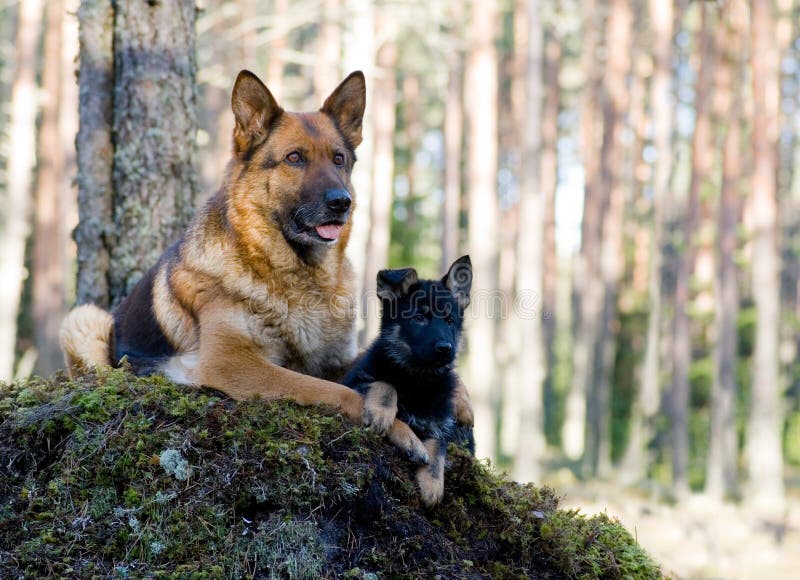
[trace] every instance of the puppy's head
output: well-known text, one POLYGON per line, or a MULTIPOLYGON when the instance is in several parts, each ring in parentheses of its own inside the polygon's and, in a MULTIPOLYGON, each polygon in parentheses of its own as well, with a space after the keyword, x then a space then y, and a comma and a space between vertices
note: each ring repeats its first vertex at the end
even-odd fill
POLYGON ((464 256, 456 261, 441 280, 419 280, 415 269, 385 270, 378 273, 378 294, 382 302, 381 336, 387 345, 393 359, 409 370, 421 371, 449 368, 455 360, 463 326, 464 311, 468 305, 472 279, 472 270, 469 256, 464 256))

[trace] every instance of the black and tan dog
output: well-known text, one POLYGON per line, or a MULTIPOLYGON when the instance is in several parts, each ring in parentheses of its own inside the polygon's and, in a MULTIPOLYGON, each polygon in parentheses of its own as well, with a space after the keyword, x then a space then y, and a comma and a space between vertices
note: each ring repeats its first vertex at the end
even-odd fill
MULTIPOLYGON (((237 78, 231 99, 234 116, 233 156, 221 189, 195 218, 183 236, 160 259, 112 314, 87 304, 70 312, 61 329, 61 342, 71 374, 93 366, 114 365, 126 356, 136 374, 161 373, 180 383, 211 386, 235 398, 287 398, 306 405, 331 405, 356 422, 362 421, 363 401, 358 393, 333 381, 342 376, 356 356, 354 274, 345 254, 355 202, 350 176, 355 160, 355 149, 362 140, 362 121, 365 105, 365 81, 361 72, 352 73, 334 90, 317 113, 286 113, 255 74, 243 70, 237 78)), ((407 424, 394 420, 388 437, 415 460, 427 462, 428 452, 407 424)), ((462 420, 471 422, 470 404, 464 394, 460 406, 462 420)))
POLYGON ((382 306, 380 335, 342 381, 365 396, 364 421, 380 432, 388 432, 397 418, 406 422, 423 441, 429 453, 430 464, 417 469, 417 480, 423 501, 428 507, 439 502, 444 494, 444 468, 447 445, 457 439, 455 396, 461 387, 454 365, 463 327, 464 312, 469 303, 473 269, 469 257, 465 256, 455 261, 441 280, 419 280, 415 269, 383 270, 377 275, 377 290, 382 306))

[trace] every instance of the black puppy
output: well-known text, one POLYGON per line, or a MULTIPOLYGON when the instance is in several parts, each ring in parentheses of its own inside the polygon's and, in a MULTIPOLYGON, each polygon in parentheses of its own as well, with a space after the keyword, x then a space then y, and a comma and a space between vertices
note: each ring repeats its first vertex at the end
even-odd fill
POLYGON ((454 365, 462 329, 464 310, 468 306, 472 279, 472 270, 469 256, 464 256, 453 263, 448 272, 441 280, 419 280, 415 269, 383 270, 377 275, 377 293, 381 300, 382 312, 380 335, 342 382, 365 395, 364 412, 365 422, 378 432, 385 433, 396 417, 406 422, 422 440, 429 453, 430 463, 417 471, 417 478, 423 502, 429 506, 440 502, 444 489, 444 467, 447 444, 455 438, 456 428, 454 395, 461 386, 454 365))

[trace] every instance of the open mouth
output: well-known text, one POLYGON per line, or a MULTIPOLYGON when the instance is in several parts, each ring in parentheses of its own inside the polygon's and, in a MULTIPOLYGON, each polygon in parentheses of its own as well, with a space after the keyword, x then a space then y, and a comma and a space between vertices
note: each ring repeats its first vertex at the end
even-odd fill
POLYGON ((324 224, 314 227, 314 230, 321 239, 325 241, 334 241, 338 239, 344 227, 344 224, 336 222, 332 222, 330 223, 324 224))

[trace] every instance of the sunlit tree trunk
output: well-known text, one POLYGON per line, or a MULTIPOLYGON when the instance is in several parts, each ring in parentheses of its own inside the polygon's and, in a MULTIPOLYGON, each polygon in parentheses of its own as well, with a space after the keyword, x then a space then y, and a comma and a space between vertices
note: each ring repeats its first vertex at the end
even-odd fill
POLYGON ((738 457, 738 443, 736 419, 737 392, 736 375, 736 357, 738 340, 737 319, 739 308, 739 289, 735 257, 739 247, 737 231, 740 201, 743 159, 742 154, 742 98, 739 88, 742 81, 741 71, 743 50, 739 42, 746 37, 746 5, 744 0, 730 0, 724 15, 726 20, 718 25, 719 46, 722 52, 717 67, 718 80, 715 90, 720 100, 720 123, 726 126, 722 155, 722 186, 718 208, 716 245, 717 257, 714 285, 716 309, 716 339, 714 351, 714 376, 712 386, 711 417, 705 491, 708 496, 717 499, 736 495, 738 483, 737 465, 738 457))
POLYGON ((573 291, 575 304, 575 323, 572 379, 566 402, 566 414, 562 434, 562 440, 565 453, 570 459, 577 459, 583 456, 585 441, 588 384, 591 375, 592 350, 595 345, 602 305, 602 289, 599 272, 602 225, 602 189, 600 185, 599 145, 600 125, 599 102, 602 73, 596 54, 598 48, 602 23, 602 13, 595 0, 583 0, 584 27, 581 66, 587 78, 581 94, 581 143, 584 174, 584 204, 580 253, 576 260, 573 291))
POLYGON ((36 129, 35 125, 38 101, 36 79, 37 48, 42 16, 42 4, 40 0, 20 0, 19 5, 19 17, 15 44, 16 58, 10 105, 10 124, 8 132, 8 145, 12 160, 8 165, 7 190, 3 204, 0 226, 0 311, 0 381, 12 379, 14 372, 18 312, 24 271, 25 247, 30 227, 31 194, 32 174, 36 158, 35 141, 36 129))
POLYGON ((713 67, 714 51, 710 16, 705 5, 701 5, 701 27, 699 31, 699 49, 697 54, 699 62, 695 92, 695 108, 696 112, 695 127, 692 140, 692 162, 691 177, 682 230, 682 250, 676 259, 677 271, 675 291, 673 333, 673 358, 674 368, 670 399, 670 409, 672 441, 672 483, 675 494, 680 498, 689 494, 688 476, 689 444, 688 424, 690 387, 689 373, 692 356, 689 312, 692 267, 695 261, 695 247, 700 214, 700 188, 708 177, 713 163, 710 110, 708 104, 713 67))
POLYGON ((463 61, 460 53, 454 52, 448 64, 448 86, 446 95, 444 125, 445 153, 445 193, 443 209, 443 244, 441 270, 444 272, 460 254, 460 223, 462 188, 461 166, 462 160, 463 132, 464 117, 462 101, 463 89, 463 61))
POLYGON ((622 136, 629 99, 627 80, 630 70, 631 33, 633 22, 631 7, 627 0, 612 0, 607 21, 606 32, 608 56, 604 78, 605 103, 603 108, 604 122, 601 168, 604 205, 602 216, 600 271, 602 304, 598 329, 593 346, 593 360, 587 409, 587 428, 583 467, 584 474, 605 477, 611 474, 611 376, 616 350, 616 333, 618 285, 623 271, 622 240, 624 201, 624 184, 622 178, 622 170, 624 163, 624 146, 622 136))
POLYGON ((755 164, 752 185, 752 260, 753 292, 757 317, 751 393, 746 438, 746 456, 749 480, 747 491, 748 500, 757 508, 765 510, 781 509, 785 502, 783 478, 781 393, 781 383, 778 370, 778 331, 780 319, 779 274, 776 223, 776 183, 779 107, 779 59, 774 18, 771 3, 759 0, 752 0, 750 30, 753 97, 753 120, 752 143, 755 164))
POLYGON ((62 81, 61 59, 64 4, 62 0, 50 0, 46 7, 46 27, 44 45, 44 59, 42 81, 45 96, 39 134, 38 171, 34 215, 32 304, 35 342, 38 355, 36 366, 36 372, 46 377, 61 366, 62 360, 58 339, 59 327, 66 308, 66 248, 65 219, 62 199, 68 195, 68 190, 64 188, 63 174, 66 168, 66 153, 59 138, 59 118, 62 81))
POLYGON ((284 81, 284 73, 285 57, 284 52, 288 46, 288 37, 289 27, 287 22, 287 18, 289 10, 289 0, 275 0, 272 12, 271 24, 274 28, 275 32, 273 39, 269 46, 269 57, 268 61, 266 82, 271 91, 275 95, 280 95, 283 93, 284 81))
POLYGON ((320 24, 320 32, 317 41, 317 56, 314 66, 314 90, 317 101, 321 104, 327 96, 337 85, 340 80, 339 64, 341 60, 341 27, 340 20, 341 4, 340 0, 324 0, 322 7, 322 20, 320 24))
POLYGON ((650 88, 650 112, 653 128, 653 145, 656 155, 653 170, 653 220, 650 253, 648 283, 649 306, 644 359, 641 385, 637 392, 632 411, 629 441, 622 464, 623 480, 631 483, 645 479, 650 462, 648 449, 653 436, 653 420, 659 409, 661 385, 661 350, 660 331, 662 323, 663 284, 664 206, 671 202, 670 181, 672 166, 672 121, 674 114, 671 85, 672 70, 674 6, 672 0, 649 0, 650 29, 652 33, 653 61, 654 70, 650 88))
MULTIPOLYGON (((372 96, 372 106, 374 121, 374 138, 372 152, 372 185, 370 195, 369 238, 366 249, 365 274, 363 285, 366 296, 372 298, 375 294, 377 272, 388 265, 394 178, 394 136, 396 117, 397 83, 395 73, 397 54, 397 48, 393 41, 387 41, 378 51, 377 57, 378 73, 373 83, 372 96)), ((379 322, 378 311, 370 311, 365 330, 364 342, 370 340, 377 334, 379 322)))
POLYGON ((541 180, 541 125, 543 90, 543 32, 540 0, 526 0, 525 5, 528 37, 525 73, 525 122, 522 136, 519 223, 517 254, 518 264, 516 275, 516 296, 519 309, 519 338, 520 348, 517 374, 519 429, 514 466, 514 478, 519 481, 535 481, 541 477, 541 463, 545 449, 543 401, 543 387, 546 371, 542 309, 544 250, 544 226, 545 203, 541 180))
POLYGON ((498 238, 498 207, 496 186, 498 133, 497 126, 498 75, 496 49, 494 44, 498 23, 497 6, 492 2, 473 2, 471 9, 471 20, 469 30, 470 47, 465 84, 466 116, 469 122, 468 148, 469 196, 469 220, 468 243, 474 271, 472 318, 468 329, 468 381, 474 404, 476 452, 479 457, 493 458, 496 450, 495 431, 496 419, 494 410, 496 393, 495 360, 495 318, 491 310, 492 297, 497 284, 498 238))

